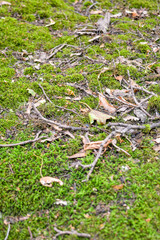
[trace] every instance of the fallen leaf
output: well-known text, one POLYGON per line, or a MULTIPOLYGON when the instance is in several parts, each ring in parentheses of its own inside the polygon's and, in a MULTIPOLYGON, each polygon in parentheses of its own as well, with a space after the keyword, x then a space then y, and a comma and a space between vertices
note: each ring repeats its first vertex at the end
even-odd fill
POLYGON ((112 116, 98 111, 96 110, 91 110, 89 113, 89 117, 91 125, 92 123, 93 125, 94 121, 97 121, 97 124, 100 125, 104 125, 106 124, 106 120, 110 119, 114 119, 116 118, 112 116))
POLYGON ((103 18, 100 18, 97 22, 97 24, 98 30, 104 32, 102 33, 106 33, 110 23, 110 13, 108 12, 107 11, 105 15, 103 20, 103 18))
POLYGON ((145 122, 147 118, 147 116, 142 110, 138 109, 134 109, 134 113, 138 119, 139 118, 142 122, 145 122))
POLYGON ((71 96, 75 96, 74 92, 70 89, 67 89, 67 94, 71 96))
POLYGON ((68 156, 69 159, 77 158, 81 158, 86 156, 86 152, 83 150, 85 149, 82 150, 75 154, 71 156, 68 156))
POLYGON ((40 106, 42 104, 46 103, 46 100, 44 99, 42 99, 40 100, 34 104, 36 108, 37 107, 40 106))
POLYGON ((117 18, 122 16, 122 13, 120 11, 119 13, 112 15, 111 14, 111 18, 117 18))
POLYGON ((128 115, 122 119, 126 122, 127 121, 138 121, 140 119, 134 116, 128 115))
POLYGON ((114 76, 116 80, 120 81, 121 82, 123 78, 123 76, 119 75, 121 76, 114 76))
POLYGON ((95 14, 102 14, 104 12, 100 10, 92 10, 91 9, 90 14, 94 15, 95 14))
POLYGON ((135 10, 133 13, 132 11, 132 18, 134 18, 134 19, 140 16, 138 14, 135 10))
MULTIPOLYGON (((99 149, 103 141, 96 141, 94 142, 90 142, 85 144, 84 147, 85 152, 86 150, 99 149)), ((112 143, 112 139, 111 139, 109 140, 108 140, 106 144, 105 143, 104 148, 108 147, 108 145, 112 143)))
POLYGON ((11 5, 11 3, 6 1, 1 1, 0 4, 0 6, 5 5, 11 5))
POLYGON ((115 185, 111 187, 115 190, 119 190, 123 189, 124 185, 122 184, 118 185, 115 185))
POLYGON ((67 201, 62 200, 58 199, 57 198, 55 204, 58 205, 62 205, 67 206, 68 205, 67 201))
POLYGON ((116 112, 116 108, 109 103, 105 98, 103 94, 99 94, 99 103, 101 107, 102 105, 104 109, 108 111, 108 112, 112 114, 116 112))
POLYGON ((33 96, 37 95, 36 94, 34 90, 27 88, 28 92, 33 96))
POLYGON ((160 138, 157 138, 152 140, 156 142, 156 143, 160 143, 160 138))
POLYGON ((91 217, 88 213, 83 215, 85 216, 84 217, 88 219, 88 218, 92 218, 91 217))
POLYGON ((149 218, 144 221, 149 222, 151 221, 151 218, 149 218))
POLYGON ((58 182, 62 187, 63 183, 60 179, 59 181, 59 179, 47 176, 46 177, 42 177, 40 180, 41 184, 44 186, 48 187, 52 187, 52 183, 54 182, 58 182))
POLYGON ((159 152, 160 150, 160 143, 159 145, 155 145, 153 148, 154 151, 159 152))
POLYGON ((99 225, 99 229, 101 230, 105 227, 105 223, 99 225))

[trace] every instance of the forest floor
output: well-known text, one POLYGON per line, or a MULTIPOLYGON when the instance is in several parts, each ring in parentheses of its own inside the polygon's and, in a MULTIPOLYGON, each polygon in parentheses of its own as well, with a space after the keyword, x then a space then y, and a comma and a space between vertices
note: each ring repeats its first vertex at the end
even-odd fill
POLYGON ((44 239, 51 240, 55 239, 126 240, 156 240, 160 239, 160 121, 160 29, 159 25, 160 15, 158 1, 150 0, 99 0, 95 1, 71 0, 9 0, 0 2, 0 159, 0 239, 11 240, 39 240, 44 239))

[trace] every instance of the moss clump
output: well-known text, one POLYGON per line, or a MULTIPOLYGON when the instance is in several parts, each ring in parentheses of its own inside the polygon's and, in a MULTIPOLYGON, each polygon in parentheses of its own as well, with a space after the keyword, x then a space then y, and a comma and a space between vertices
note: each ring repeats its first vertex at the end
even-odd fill
POLYGON ((157 94, 160 95, 160 85, 158 84, 154 84, 156 85, 151 85, 149 88, 150 91, 152 91, 157 94))
POLYGON ((155 109, 160 112, 160 96, 153 96, 149 101, 148 106, 148 110, 151 111, 155 110, 155 109))
POLYGON ((33 25, 27 24, 23 24, 23 22, 18 22, 16 19, 12 18, 7 18, 7 17, 4 19, 0 19, 0 33, 1 31, 0 39, 0 43, 1 49, 5 49, 4 48, 9 46, 9 48, 15 51, 24 49, 28 51, 32 51, 37 49, 41 47, 42 43, 44 48, 50 48, 53 46, 52 41, 52 37, 47 28, 38 27, 33 25))
POLYGON ((142 53, 146 53, 145 54, 151 51, 151 48, 146 44, 140 43, 137 45, 137 49, 142 53))
POLYGON ((148 123, 147 125, 146 123, 145 128, 143 131, 145 133, 149 133, 151 129, 150 125, 148 123))
POLYGON ((5 134, 6 130, 9 129, 7 130, 11 129, 12 125, 13 126, 15 127, 16 123, 18 119, 18 118, 12 110, 10 110, 10 112, 6 114, 5 113, 5 118, 1 119, 0 120, 0 134, 5 134))

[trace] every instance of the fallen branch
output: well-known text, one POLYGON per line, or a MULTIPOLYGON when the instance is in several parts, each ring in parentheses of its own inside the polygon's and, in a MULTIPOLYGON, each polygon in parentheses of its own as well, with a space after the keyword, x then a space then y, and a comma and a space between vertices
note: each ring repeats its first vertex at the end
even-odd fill
POLYGON ((56 240, 58 236, 63 235, 75 235, 79 237, 84 237, 89 238, 92 236, 90 234, 82 233, 80 233, 74 230, 70 231, 62 231, 58 229, 55 227, 54 228, 54 229, 57 233, 53 238, 52 240, 56 240))
MULTIPOLYGON (((134 125, 130 124, 118 123, 110 123, 106 126, 109 127, 115 127, 117 126, 124 127, 123 133, 121 130, 121 134, 122 132, 123 134, 128 132, 129 130, 134 129, 141 129, 141 130, 146 128, 146 127, 145 123, 144 125, 134 125)), ((160 121, 156 123, 147 123, 149 124, 146 124, 150 126, 150 130, 151 129, 155 128, 160 127, 160 121)))
POLYGON ((89 131, 89 128, 81 127, 75 127, 62 124, 56 122, 48 119, 42 116, 40 112, 38 110, 32 102, 32 106, 35 111, 41 120, 45 122, 50 125, 55 125, 61 127, 59 128, 69 129, 75 131, 79 130, 82 131, 89 131))

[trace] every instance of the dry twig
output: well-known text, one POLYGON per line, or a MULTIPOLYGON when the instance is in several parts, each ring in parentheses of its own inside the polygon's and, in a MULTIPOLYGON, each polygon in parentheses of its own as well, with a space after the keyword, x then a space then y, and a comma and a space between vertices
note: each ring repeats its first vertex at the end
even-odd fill
POLYGON ((48 101, 51 103, 57 108, 68 111, 73 112, 75 114, 80 116, 77 112, 71 109, 67 109, 67 108, 55 105, 50 99, 45 92, 44 88, 40 85, 42 84, 38 84, 40 88, 41 88, 43 93, 48 101))
POLYGON ((82 233, 80 233, 74 230, 70 231, 62 231, 58 229, 55 227, 54 226, 54 230, 58 233, 53 237, 53 240, 56 240, 58 236, 63 235, 75 235, 79 237, 82 237, 89 238, 92 236, 90 234, 82 233))
POLYGON ((9 235, 10 229, 10 223, 8 223, 8 227, 6 236, 4 240, 7 240, 9 235))
POLYGON ((79 130, 82 131, 89 131, 89 128, 81 127, 75 127, 71 126, 58 123, 54 121, 48 119, 42 116, 40 112, 38 110, 32 102, 32 106, 35 111, 41 120, 45 122, 50 125, 55 125, 61 127, 59 128, 69 129, 75 131, 79 130))
POLYGON ((44 137, 48 137, 45 135, 46 136, 42 136, 38 137, 39 135, 42 131, 38 132, 35 138, 31 140, 23 141, 18 143, 8 144, 0 144, 0 147, 12 147, 20 145, 24 145, 29 143, 33 143, 38 141, 44 138, 44 137))

